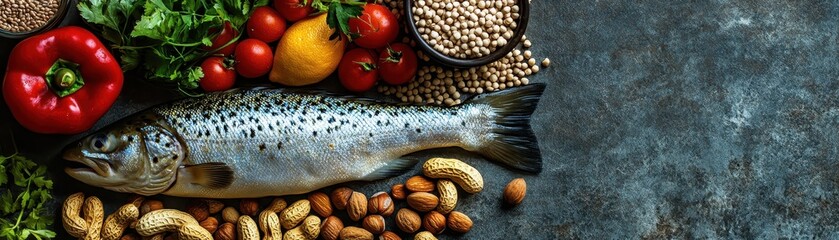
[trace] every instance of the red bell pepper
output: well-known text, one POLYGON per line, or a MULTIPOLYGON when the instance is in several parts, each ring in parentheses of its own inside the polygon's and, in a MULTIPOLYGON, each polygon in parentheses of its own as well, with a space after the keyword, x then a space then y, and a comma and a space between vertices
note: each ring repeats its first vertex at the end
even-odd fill
POLYGON ((107 111, 119 95, 123 84, 123 74, 118 63, 104 45, 91 32, 79 27, 70 26, 52 30, 26 39, 17 44, 11 52, 3 83, 3 96, 15 119, 24 127, 34 132, 49 134, 74 134, 83 132, 91 128, 107 111))

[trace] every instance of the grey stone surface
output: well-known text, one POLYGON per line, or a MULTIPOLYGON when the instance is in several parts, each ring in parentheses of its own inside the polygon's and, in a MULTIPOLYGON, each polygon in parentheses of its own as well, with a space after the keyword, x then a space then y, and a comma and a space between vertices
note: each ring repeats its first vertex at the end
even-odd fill
MULTIPOLYGON (((534 0, 528 36, 534 42, 533 53, 538 58, 550 57, 553 64, 530 79, 549 84, 532 122, 544 157, 544 172, 535 176, 511 171, 466 152, 450 149, 421 152, 418 156, 460 157, 483 172, 486 190, 476 195, 462 194, 457 208, 471 216, 476 227, 466 235, 444 234, 442 238, 484 239, 565 238, 599 239, 648 238, 839 238, 839 188, 838 159, 839 87, 839 3, 830 1, 557 1, 534 0), (515 208, 502 207, 500 197, 504 185, 514 177, 524 177, 528 183, 528 195, 523 204, 515 208)), ((56 153, 64 144, 78 137, 37 136, 20 129, 3 105, 0 132, 12 128, 22 151, 49 165, 60 196, 81 190, 101 196, 112 211, 129 196, 91 188, 66 177, 56 153)), ((118 104, 97 126, 166 100, 165 92, 136 81, 129 81, 118 104)), ((379 182, 348 184, 369 195, 419 173, 419 168, 404 175, 379 182)), ((5 62, 10 41, 2 40, 0 54, 5 62)), ((170 206, 182 205, 186 200, 166 198, 170 206)), ((10 151, 7 139, 1 150, 10 151)))

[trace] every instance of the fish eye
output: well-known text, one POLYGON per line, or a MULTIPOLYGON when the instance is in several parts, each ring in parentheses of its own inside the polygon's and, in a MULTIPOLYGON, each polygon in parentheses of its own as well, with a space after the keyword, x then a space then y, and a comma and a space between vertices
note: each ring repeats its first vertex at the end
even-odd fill
POLYGON ((96 151, 105 153, 110 152, 114 150, 115 146, 113 139, 114 138, 110 135, 101 134, 94 136, 91 140, 90 145, 91 143, 91 149, 96 150, 96 151))

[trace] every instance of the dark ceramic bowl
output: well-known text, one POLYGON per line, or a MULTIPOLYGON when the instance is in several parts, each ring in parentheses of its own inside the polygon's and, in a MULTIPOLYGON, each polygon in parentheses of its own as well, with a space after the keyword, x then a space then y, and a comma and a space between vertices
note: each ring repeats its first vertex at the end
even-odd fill
POLYGON ((503 57, 514 49, 520 42, 526 30, 529 18, 529 14, 530 0, 518 0, 517 4, 519 7, 519 16, 516 29, 513 36, 506 44, 487 55, 477 58, 464 59, 449 56, 437 51, 424 40, 420 35, 413 17, 413 0, 404 0, 404 6, 408 28, 408 33, 418 42, 418 47, 424 51, 430 58, 440 63, 451 67, 460 68, 465 68, 485 65, 496 61, 503 57))

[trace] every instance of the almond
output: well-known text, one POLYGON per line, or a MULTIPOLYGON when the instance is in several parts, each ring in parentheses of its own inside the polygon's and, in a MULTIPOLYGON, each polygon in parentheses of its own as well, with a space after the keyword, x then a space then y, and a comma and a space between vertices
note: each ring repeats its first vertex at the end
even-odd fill
POLYGON ((364 218, 362 222, 362 227, 367 230, 374 234, 380 234, 385 231, 385 220, 383 216, 379 215, 369 215, 364 218))
POLYGON ((362 193, 358 192, 353 192, 346 207, 347 212, 349 217, 354 221, 360 221, 363 217, 367 215, 367 210, 368 204, 366 196, 362 193))
POLYGON ((516 178, 511 181, 504 189, 503 198, 506 203, 510 205, 515 206, 521 203, 525 197, 526 191, 526 181, 522 178, 516 178))
POLYGON ((405 184, 405 188, 413 192, 432 192, 435 188, 435 183, 427 178, 426 178, 422 176, 415 176, 408 179, 405 184))
POLYGON ((349 188, 345 187, 341 187, 332 191, 331 196, 331 200, 333 204, 334 204, 336 209, 341 210, 345 210, 349 200, 349 199, 353 192, 353 190, 349 188))
POLYGON ((199 222, 203 221, 209 217, 209 209, 207 203, 204 201, 199 201, 193 200, 188 204, 186 208, 186 212, 190 214, 192 216, 199 222))
POLYGON ((338 217, 334 216, 328 216, 322 223, 320 229, 320 236, 325 240, 337 240, 339 236, 340 231, 345 227, 342 222, 338 217))
POLYGON ((163 209, 163 204, 161 201, 152 199, 148 199, 144 201, 139 210, 140 210, 140 216, 144 215, 149 212, 161 209, 163 209))
POLYGON ((391 215, 394 211, 394 207, 393 202, 391 198, 387 193, 383 192, 378 192, 372 196, 368 202, 368 214, 378 214, 387 217, 391 215))
POLYGON ((202 227, 212 234, 213 233, 215 233, 218 227, 218 220, 214 217, 207 217, 207 218, 199 223, 202 227))
POLYGON ((401 236, 400 238, 396 233, 389 231, 385 231, 379 236, 378 240, 401 240, 401 236))
POLYGON ((406 208, 402 208, 397 212, 396 221, 397 227, 404 232, 409 233, 413 233, 417 231, 421 226, 421 219, 419 215, 415 212, 411 210, 406 208))
POLYGON ((351 227, 346 227, 340 231, 339 235, 340 239, 345 240, 372 240, 373 238, 373 234, 366 230, 362 228, 355 227, 349 226, 351 227))
POLYGON ((423 218, 422 224, 425 229, 433 234, 440 234, 445 230, 446 226, 446 219, 444 215, 436 211, 431 211, 426 214, 423 218))
POLYGON ((447 224, 448 228, 456 232, 465 233, 472 229, 473 224, 472 220, 466 215, 460 212, 456 211, 452 211, 449 215, 447 220, 447 224))
POLYGON ((208 206, 209 213, 212 215, 212 214, 216 214, 222 211, 222 210, 225 206, 222 202, 215 200, 211 200, 207 199, 209 200, 205 200, 208 206))
POLYGON ((424 192, 415 192, 408 195, 407 200, 408 205, 415 210, 422 212, 426 212, 432 210, 436 208, 439 202, 438 197, 430 193, 424 192))
POLYGON ((332 208, 329 197, 325 193, 319 192, 315 192, 308 195, 308 199, 310 202, 312 210, 316 212, 319 216, 323 217, 327 217, 332 215, 332 208))
POLYGON ((257 215, 259 210, 259 204, 256 199, 242 199, 240 202, 240 206, 239 210, 240 214, 245 215, 252 216, 252 217, 257 215))
POLYGON ((393 186, 392 185, 391 191, 392 197, 395 199, 399 200, 403 200, 405 199, 407 195, 404 184, 397 184, 393 186))

